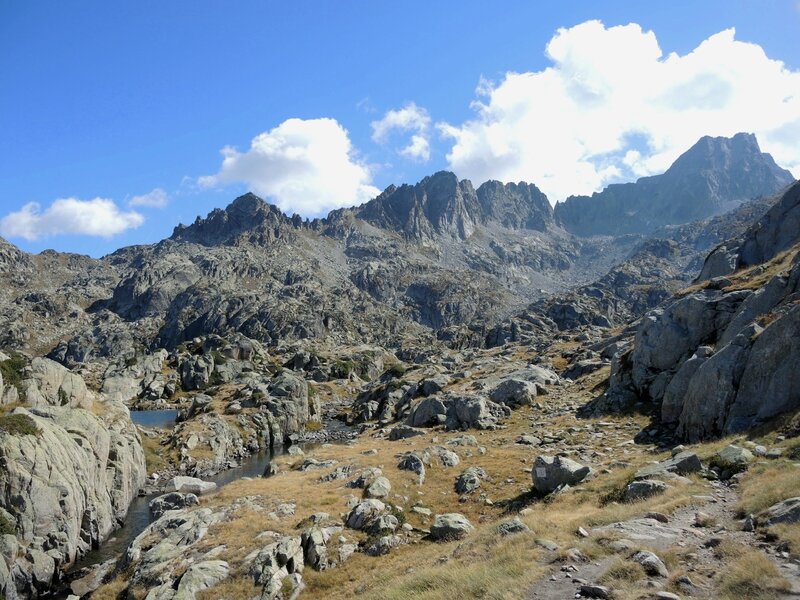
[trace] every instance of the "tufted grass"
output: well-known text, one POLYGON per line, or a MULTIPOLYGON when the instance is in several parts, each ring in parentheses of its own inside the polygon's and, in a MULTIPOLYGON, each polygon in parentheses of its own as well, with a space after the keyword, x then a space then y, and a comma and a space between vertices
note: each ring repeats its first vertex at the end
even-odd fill
POLYGON ((783 593, 789 591, 792 586, 779 573, 777 568, 773 562, 761 552, 756 550, 745 550, 740 557, 735 559, 720 573, 718 581, 722 600, 740 600, 744 598, 757 598, 761 600, 771 600, 783 597, 783 593))
POLYGON ((800 523, 785 523, 772 526, 768 529, 769 535, 775 538, 779 544, 786 544, 788 551, 792 557, 796 559, 800 557, 800 523))
POLYGON ((740 481, 740 500, 736 509, 742 517, 748 514, 756 514, 785 499, 800 496, 800 469, 791 462, 783 459, 752 465, 740 481))

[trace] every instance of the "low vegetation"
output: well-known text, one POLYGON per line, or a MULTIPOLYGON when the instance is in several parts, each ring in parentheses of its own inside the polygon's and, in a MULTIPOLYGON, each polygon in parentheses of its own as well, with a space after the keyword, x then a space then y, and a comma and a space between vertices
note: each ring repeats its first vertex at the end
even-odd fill
POLYGON ((11 358, 0 362, 0 374, 5 385, 16 387, 21 397, 23 395, 22 384, 23 371, 27 362, 24 356, 18 353, 11 353, 11 358))
POLYGON ((760 551, 749 549, 742 552, 741 556, 732 561, 720 574, 718 580, 722 600, 741 600, 745 598, 757 598, 761 600, 769 600, 781 598, 790 588, 789 584, 779 573, 774 563, 760 551))
POLYGON ((41 432, 33 418, 24 414, 7 414, 0 417, 0 430, 8 434, 16 436, 32 435, 37 436, 41 434, 41 432))

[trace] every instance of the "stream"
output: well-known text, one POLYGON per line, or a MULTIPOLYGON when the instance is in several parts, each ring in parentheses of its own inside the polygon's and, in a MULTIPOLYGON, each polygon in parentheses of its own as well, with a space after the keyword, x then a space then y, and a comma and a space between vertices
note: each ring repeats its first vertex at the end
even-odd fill
MULTIPOLYGON (((86 567, 120 557, 131 543, 153 520, 149 508, 150 501, 161 494, 161 492, 134 498, 130 506, 123 526, 111 533, 109 538, 96 549, 83 556, 69 571, 74 572, 86 567)), ((280 449, 271 453, 266 451, 255 454, 241 461, 238 467, 225 470, 213 476, 204 478, 204 480, 216 483, 219 488, 244 477, 259 477, 263 475, 273 456, 283 454, 284 450, 280 449)), ((178 410, 151 410, 149 411, 130 411, 133 423, 149 428, 170 429, 174 426, 178 410)))

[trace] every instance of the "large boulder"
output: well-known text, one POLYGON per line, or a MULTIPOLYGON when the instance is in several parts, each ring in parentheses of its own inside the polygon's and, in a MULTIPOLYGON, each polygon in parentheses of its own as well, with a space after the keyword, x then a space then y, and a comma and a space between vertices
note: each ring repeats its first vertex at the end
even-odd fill
POLYGON ((481 481, 486 479, 487 475, 485 470, 480 467, 469 467, 456 478, 455 489, 458 494, 468 494, 477 490, 481 486, 481 481))
POLYGON ((447 513, 436 516, 430 530, 430 538, 436 541, 449 541, 461 539, 465 537, 474 530, 474 526, 470 522, 465 516, 459 513, 447 513))
POLYGON ((655 464, 649 465, 642 468, 637 471, 634 477, 637 480, 643 480, 661 476, 668 474, 685 475, 698 472, 702 469, 702 463, 696 453, 689 451, 683 451, 668 459, 655 464))
POLYGON ((546 456, 538 456, 535 461, 532 471, 533 486, 535 491, 545 494, 550 493, 566 485, 571 486, 581 482, 591 473, 591 468, 580 464, 570 459, 559 456, 554 457, 546 456))
POLYGON ((377 499, 366 499, 355 506, 348 515, 346 519, 346 524, 349 528, 358 530, 363 529, 369 525, 371 521, 377 518, 385 511, 386 507, 383 502, 377 499))
POLYGON ((149 508, 154 518, 160 518, 167 510, 176 510, 194 506, 200 503, 196 494, 190 493, 171 492, 157 497, 150 501, 149 508))
POLYGON ((498 385, 490 392, 489 397, 493 402, 506 405, 512 407, 526 406, 531 404, 537 395, 537 387, 535 383, 519 379, 512 378, 504 381, 498 385))
POLYGON ((366 498, 375 498, 379 499, 386 498, 391 491, 391 485, 388 479, 383 476, 378 476, 368 486, 365 490, 364 494, 366 498))
POLYGON ((658 480, 645 479, 643 480, 637 480, 632 482, 625 487, 624 494, 624 500, 627 502, 634 502, 648 498, 665 492, 669 487, 665 482, 658 480))
POLYGON ((446 419, 447 408, 443 402, 435 397, 429 397, 424 399, 412 409, 412 413, 408 417, 408 424, 413 427, 423 427, 443 424, 446 419))
POLYGON ((66 406, 91 409, 93 402, 97 399, 95 394, 89 391, 82 377, 56 362, 46 358, 37 357, 32 360, 29 367, 24 370, 23 375, 25 379, 22 384, 25 391, 24 398, 25 404, 29 406, 66 406))

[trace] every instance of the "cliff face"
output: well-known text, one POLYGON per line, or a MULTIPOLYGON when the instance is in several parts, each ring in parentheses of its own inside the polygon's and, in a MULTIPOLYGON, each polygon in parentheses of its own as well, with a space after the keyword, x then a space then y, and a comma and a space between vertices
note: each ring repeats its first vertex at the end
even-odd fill
POLYGON ((17 590, 26 597, 35 597, 50 590, 60 571, 105 540, 124 520, 131 502, 147 477, 141 440, 123 404, 108 401, 89 392, 79 376, 46 359, 34 359, 21 385, 25 393, 27 406, 17 408, 0 418, 0 517, 15 531, 15 536, 4 536, 5 550, 0 556, 0 574, 5 571, 11 579, 0 578, 0 591, 9 599, 16 597, 17 590))
POLYGON ((800 292, 800 227, 786 229, 781 225, 795 223, 798 198, 798 185, 794 185, 757 224, 742 236, 720 246, 707 260, 701 283, 645 316, 638 328, 632 350, 615 358, 609 389, 600 405, 617 408, 642 398, 660 406, 661 421, 674 426, 679 437, 693 441, 745 431, 782 413, 800 408, 799 376, 796 367, 800 358, 800 309, 797 303, 800 292), (734 258, 723 262, 715 258, 722 253, 734 258), (729 271, 740 268, 734 275, 720 276, 720 271, 729 271))
POLYGON ((697 280, 702 281, 720 276, 727 275, 737 270, 770 260, 779 253, 784 251, 796 243, 800 229, 800 183, 795 183, 768 212, 748 229, 743 235, 727 241, 717 247, 707 258, 697 280))
POLYGON ((641 178, 636 183, 614 184, 591 196, 573 196, 556 206, 556 218, 569 231, 577 235, 617 235, 629 233, 649 233, 664 225, 684 223, 718 214, 752 198, 772 195, 793 181, 791 173, 777 166, 770 155, 761 151, 754 135, 741 133, 731 138, 703 137, 691 148, 678 158, 664 174, 641 178))

